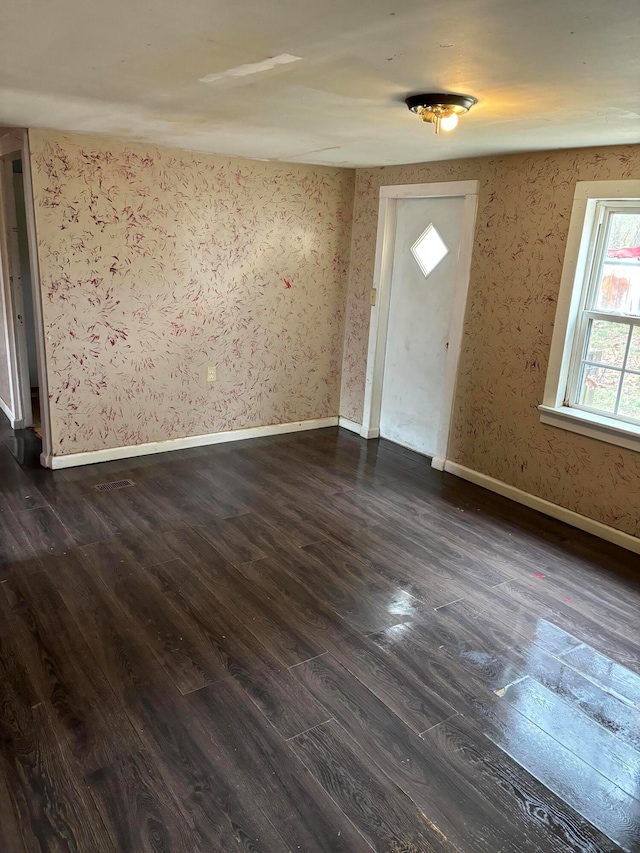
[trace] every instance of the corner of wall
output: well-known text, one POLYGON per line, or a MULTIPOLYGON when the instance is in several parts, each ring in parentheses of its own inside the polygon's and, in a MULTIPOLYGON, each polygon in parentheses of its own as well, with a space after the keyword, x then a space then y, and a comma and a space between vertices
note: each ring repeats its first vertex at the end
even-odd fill
POLYGON ((338 413, 341 418, 346 414, 343 410, 344 398, 344 388, 343 384, 344 374, 344 366, 346 354, 347 339, 350 317, 350 302, 349 298, 352 279, 352 268, 354 252, 354 244, 355 234, 354 221, 356 205, 356 191, 358 176, 358 172, 355 168, 352 172, 352 184, 350 214, 349 239, 349 246, 347 270, 344 294, 343 320, 342 339, 342 349, 340 367, 340 386, 339 409, 338 413))

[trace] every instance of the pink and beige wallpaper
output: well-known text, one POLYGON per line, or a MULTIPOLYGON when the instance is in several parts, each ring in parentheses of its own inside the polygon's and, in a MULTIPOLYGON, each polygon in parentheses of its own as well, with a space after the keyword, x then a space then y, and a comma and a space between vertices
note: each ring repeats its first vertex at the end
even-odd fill
POLYGON ((234 429, 335 416, 338 410, 354 176, 349 170, 258 162, 32 129, 30 136, 49 383, 54 454, 67 454, 234 429), (207 365, 217 366, 217 383, 206 383, 207 365))
POLYGON ((562 151, 361 170, 357 171, 342 383, 341 415, 360 423, 363 405, 370 308, 369 293, 373 280, 379 189, 381 185, 476 179, 480 181, 479 205, 463 346, 457 389, 449 459, 633 535, 640 536, 640 454, 541 424, 537 407, 541 403, 575 185, 577 181, 636 178, 640 175, 640 146, 562 151))

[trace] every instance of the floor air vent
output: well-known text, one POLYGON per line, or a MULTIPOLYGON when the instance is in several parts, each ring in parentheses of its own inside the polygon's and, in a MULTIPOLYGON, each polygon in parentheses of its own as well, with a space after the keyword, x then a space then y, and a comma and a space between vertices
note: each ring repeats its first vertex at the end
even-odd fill
POLYGON ((105 483, 99 484, 92 487, 97 491, 102 492, 107 492, 111 491, 130 487, 135 485, 135 483, 128 479, 121 480, 105 483))

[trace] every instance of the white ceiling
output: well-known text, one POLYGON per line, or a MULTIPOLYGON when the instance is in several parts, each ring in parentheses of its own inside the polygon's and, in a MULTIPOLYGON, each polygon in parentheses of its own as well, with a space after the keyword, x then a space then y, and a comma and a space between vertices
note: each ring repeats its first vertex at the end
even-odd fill
POLYGON ((47 127, 158 142, 180 147, 258 158, 353 166, 383 165, 529 150, 640 142, 640 9, 638 0, 421 0, 119 0, 3 0, 0 16, 0 124, 47 127), (475 95, 479 103, 452 134, 436 134, 403 106, 406 94, 442 90, 475 95), (240 77, 223 73, 284 54, 302 58, 263 70, 241 68, 240 77), (218 77, 212 83, 199 82, 207 76, 218 77))

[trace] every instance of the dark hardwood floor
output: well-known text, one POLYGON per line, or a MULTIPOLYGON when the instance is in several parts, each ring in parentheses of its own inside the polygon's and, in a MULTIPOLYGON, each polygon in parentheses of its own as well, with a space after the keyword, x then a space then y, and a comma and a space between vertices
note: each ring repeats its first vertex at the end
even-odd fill
POLYGON ((14 435, 3 420, 0 426, 0 852, 5 853, 232 853, 238 851, 433 853, 516 853, 640 851, 640 558, 429 467, 427 459, 383 441, 364 441, 345 431, 328 429, 52 472, 38 468, 29 435, 14 435), (95 491, 94 485, 130 477, 134 486, 110 492, 95 491))

